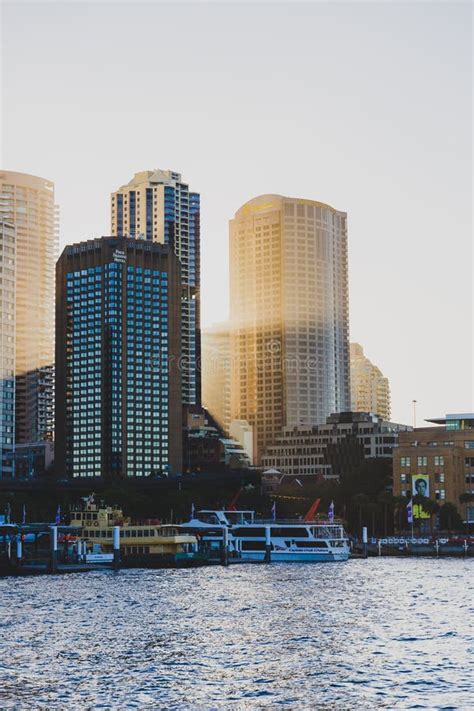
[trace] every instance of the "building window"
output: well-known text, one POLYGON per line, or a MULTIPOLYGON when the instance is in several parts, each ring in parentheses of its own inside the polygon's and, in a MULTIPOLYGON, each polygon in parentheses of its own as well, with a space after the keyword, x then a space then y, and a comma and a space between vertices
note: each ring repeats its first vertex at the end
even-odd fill
POLYGON ((444 466, 444 456, 435 456, 434 459, 434 465, 437 466, 444 466))
POLYGON ((427 465, 427 457, 425 456, 418 456, 417 459, 417 465, 420 467, 428 466, 427 465))
POLYGON ((410 465, 410 457, 401 457, 400 462, 402 467, 409 467, 410 465))

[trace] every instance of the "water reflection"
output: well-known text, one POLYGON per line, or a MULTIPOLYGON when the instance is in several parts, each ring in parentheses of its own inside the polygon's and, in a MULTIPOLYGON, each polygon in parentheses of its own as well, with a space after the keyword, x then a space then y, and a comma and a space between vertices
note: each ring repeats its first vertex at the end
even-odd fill
POLYGON ((231 705, 239 709, 287 707, 305 709, 469 707, 472 697, 472 657, 467 653, 472 640, 469 623, 470 583, 474 561, 372 559, 344 564, 244 566, 177 571, 139 571, 0 580, 1 609, 0 704, 1 708, 90 709, 217 709, 231 705))

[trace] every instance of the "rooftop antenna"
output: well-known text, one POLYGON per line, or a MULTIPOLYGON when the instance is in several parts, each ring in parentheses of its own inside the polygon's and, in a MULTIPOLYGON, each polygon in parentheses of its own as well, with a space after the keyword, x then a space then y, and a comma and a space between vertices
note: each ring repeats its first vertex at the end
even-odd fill
POLYGON ((413 407, 413 424, 414 430, 416 427, 416 407, 417 401, 415 398, 413 401, 412 399, 413 407))

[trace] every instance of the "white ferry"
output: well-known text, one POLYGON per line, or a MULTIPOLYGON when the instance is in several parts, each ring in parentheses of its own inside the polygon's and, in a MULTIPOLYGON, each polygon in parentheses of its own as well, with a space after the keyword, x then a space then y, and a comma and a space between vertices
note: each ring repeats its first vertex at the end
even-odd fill
POLYGON ((350 551, 348 538, 341 524, 321 521, 306 522, 302 520, 256 520, 253 511, 200 510, 188 523, 182 524, 182 528, 187 528, 199 535, 204 543, 218 554, 223 541, 227 540, 230 563, 236 560, 283 562, 309 562, 344 561, 348 560, 350 551))

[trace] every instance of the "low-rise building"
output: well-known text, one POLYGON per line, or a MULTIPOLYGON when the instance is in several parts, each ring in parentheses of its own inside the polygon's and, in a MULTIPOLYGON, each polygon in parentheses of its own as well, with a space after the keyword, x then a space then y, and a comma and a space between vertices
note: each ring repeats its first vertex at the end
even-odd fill
POLYGON ((183 431, 183 469, 187 474, 202 471, 218 471, 225 468, 236 469, 246 469, 250 467, 250 458, 240 443, 234 439, 227 437, 214 419, 205 409, 192 406, 188 410, 187 425, 183 431))
POLYGON ((296 428, 284 430, 275 443, 267 449, 262 463, 265 468, 274 468, 286 475, 302 476, 315 475, 325 479, 337 479, 346 466, 352 466, 364 458, 386 457, 391 459, 393 450, 397 445, 399 433, 411 431, 411 427, 386 421, 374 413, 358 412, 345 412, 330 415, 327 419, 326 423, 308 428, 296 428))
POLYGON ((474 456, 474 413, 467 414, 449 414, 442 418, 427 420, 437 426, 418 428, 412 431, 400 433, 398 447, 394 450, 393 465, 393 491, 396 496, 404 495, 408 497, 419 494, 442 503, 449 501, 457 506, 464 521, 474 523, 474 456))

